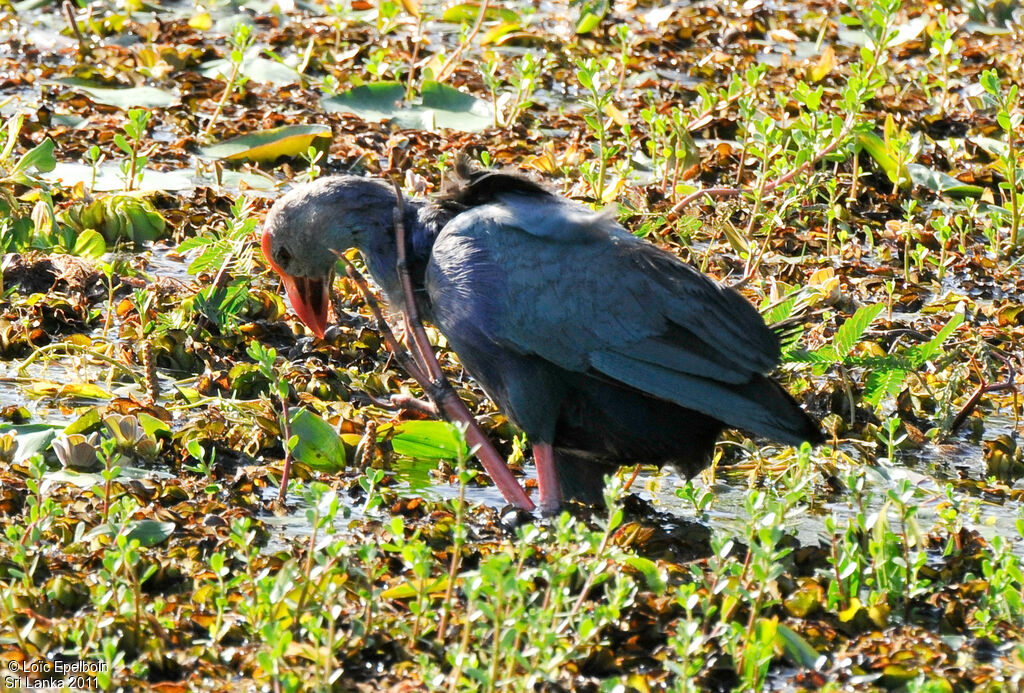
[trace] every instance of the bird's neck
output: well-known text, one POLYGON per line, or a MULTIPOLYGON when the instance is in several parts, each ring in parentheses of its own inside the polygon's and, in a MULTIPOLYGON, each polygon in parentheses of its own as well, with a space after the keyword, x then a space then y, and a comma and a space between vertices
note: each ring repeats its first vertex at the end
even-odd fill
MULTIPOLYGON (((433 244, 441 229, 450 219, 452 214, 436 205, 422 200, 406 200, 405 225, 408 252, 407 261, 414 292, 425 299, 424 279, 433 244)), ((391 220, 392 210, 387 210, 381 217, 382 232, 368 234, 366 246, 362 250, 367 267, 376 282, 384 292, 393 308, 403 308, 405 303, 397 268, 397 246, 395 240, 395 231, 391 220)), ((429 306, 421 305, 421 312, 429 313, 429 306)))

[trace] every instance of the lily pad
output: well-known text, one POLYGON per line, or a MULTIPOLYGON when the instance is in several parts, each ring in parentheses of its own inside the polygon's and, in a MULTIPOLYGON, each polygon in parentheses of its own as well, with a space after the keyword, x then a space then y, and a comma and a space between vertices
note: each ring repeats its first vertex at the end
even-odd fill
POLYGON ((956 197, 980 197, 985 190, 980 186, 964 183, 949 175, 920 164, 908 164, 907 167, 910 177, 914 184, 923 186, 934 192, 945 194, 956 197))
POLYGON ((355 87, 340 94, 322 99, 321 106, 329 112, 345 112, 354 114, 369 122, 381 122, 394 117, 405 95, 405 87, 397 82, 384 81, 355 87))
POLYGON ((326 152, 332 140, 332 128, 326 125, 289 125, 251 133, 216 143, 199 151, 203 156, 231 161, 249 161, 266 164, 270 164, 283 157, 295 157, 307 151, 310 145, 322 152, 326 152))
POLYGON ((494 121, 493 109, 487 102, 436 81, 428 81, 423 84, 420 100, 412 102, 404 101, 405 87, 397 82, 382 82, 356 87, 341 94, 321 99, 321 105, 327 112, 345 112, 352 113, 370 122, 391 122, 403 128, 429 130, 443 128, 472 132, 480 131, 492 126, 494 121))
POLYGON ((20 463, 36 454, 43 452, 49 448, 60 427, 47 424, 25 424, 23 425, 6 425, 0 426, 0 434, 14 432, 16 436, 17 448, 14 458, 14 463, 20 463))
MULTIPOLYGON (((276 61, 257 56, 253 56, 243 60, 240 70, 241 74, 256 82, 267 83, 277 86, 284 86, 300 82, 301 76, 295 69, 276 61)), ((223 59, 217 59, 201 64, 200 69, 202 74, 207 77, 215 79, 225 79, 231 72, 231 64, 229 60, 223 59)))
MULTIPOLYGON (((174 522, 163 522, 152 520, 136 520, 129 523, 126 535, 128 540, 138 540, 141 547, 151 547, 163 542, 173 534, 175 527, 174 522)), ((105 535, 109 536, 115 534, 116 528, 108 524, 102 524, 83 535, 83 540, 88 540, 105 535)))
POLYGON ((132 108, 166 108, 179 103, 179 98, 168 91, 152 87, 137 87, 115 88, 100 85, 76 78, 63 78, 55 81, 87 95, 95 103, 112 106, 126 110, 132 108))

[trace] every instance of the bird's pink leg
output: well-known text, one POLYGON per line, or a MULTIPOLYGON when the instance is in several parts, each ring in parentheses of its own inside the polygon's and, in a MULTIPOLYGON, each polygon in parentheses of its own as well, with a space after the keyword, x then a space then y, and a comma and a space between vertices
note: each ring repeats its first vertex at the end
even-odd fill
POLYGON ((533 445, 534 461, 537 469, 539 492, 539 506, 543 515, 548 516, 553 515, 559 511, 562 504, 561 489, 555 466, 554 454, 552 445, 547 443, 538 443, 533 445))

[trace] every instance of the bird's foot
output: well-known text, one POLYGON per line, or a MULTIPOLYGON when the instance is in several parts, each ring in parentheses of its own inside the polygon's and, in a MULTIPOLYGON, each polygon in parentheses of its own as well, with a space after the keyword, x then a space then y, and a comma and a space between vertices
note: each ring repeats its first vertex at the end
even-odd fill
POLYGON ((437 407, 430 401, 418 399, 409 395, 401 394, 391 394, 390 401, 393 406, 400 409, 417 411, 432 417, 437 418, 439 414, 437 407))

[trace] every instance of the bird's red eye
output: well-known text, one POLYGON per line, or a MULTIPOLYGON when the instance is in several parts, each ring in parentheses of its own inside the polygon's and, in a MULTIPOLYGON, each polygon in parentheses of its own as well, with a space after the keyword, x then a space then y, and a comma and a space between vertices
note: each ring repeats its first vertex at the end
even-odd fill
POLYGON ((277 251, 275 260, 278 264, 283 265, 287 264, 292 258, 292 254, 286 248, 282 247, 277 251))

